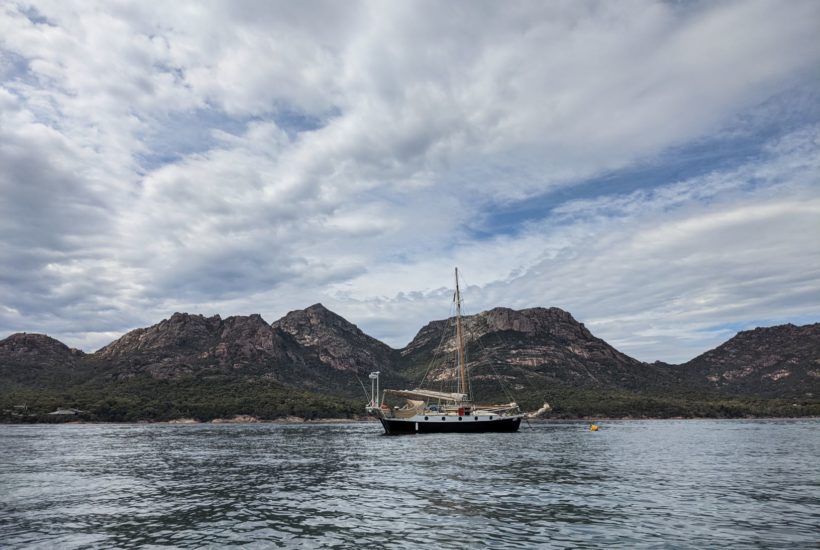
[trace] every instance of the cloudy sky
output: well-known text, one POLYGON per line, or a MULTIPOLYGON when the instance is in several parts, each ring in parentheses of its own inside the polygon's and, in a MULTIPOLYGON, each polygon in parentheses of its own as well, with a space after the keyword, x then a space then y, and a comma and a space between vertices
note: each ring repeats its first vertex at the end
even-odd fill
POLYGON ((820 320, 820 1, 630 2, 269 2, 25 2, 0 1, 0 338, 17 331, 43 332, 90 352, 133 328, 153 324, 177 311, 226 315, 260 313, 269 321, 319 301, 393 347, 404 346, 424 323, 449 315, 453 266, 464 272, 466 311, 472 314, 495 306, 564 308, 617 348, 642 360, 686 361, 746 328, 820 320))

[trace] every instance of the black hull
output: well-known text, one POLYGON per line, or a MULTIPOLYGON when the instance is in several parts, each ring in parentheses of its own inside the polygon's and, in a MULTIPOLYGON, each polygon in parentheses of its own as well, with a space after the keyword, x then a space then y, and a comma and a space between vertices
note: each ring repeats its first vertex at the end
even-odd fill
POLYGON ((434 422, 430 421, 420 422, 415 422, 404 420, 379 418, 387 435, 396 435, 426 433, 507 433, 519 431, 521 417, 516 418, 502 418, 489 421, 473 422, 434 422))

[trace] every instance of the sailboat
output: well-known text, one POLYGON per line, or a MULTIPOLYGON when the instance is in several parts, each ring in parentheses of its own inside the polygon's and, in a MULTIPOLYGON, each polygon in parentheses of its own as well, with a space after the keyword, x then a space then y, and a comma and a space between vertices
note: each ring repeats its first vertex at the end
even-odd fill
POLYGON ((518 431, 523 416, 517 403, 513 402, 495 405, 479 404, 474 402, 471 395, 465 356, 464 331, 461 315, 461 298, 458 271, 456 267, 454 300, 456 312, 455 319, 455 338, 457 357, 457 387, 455 392, 436 391, 420 388, 402 390, 386 389, 379 393, 379 372, 370 373, 372 399, 366 407, 367 413, 379 419, 387 435, 426 433, 468 433, 513 432, 518 431), (384 401, 385 394, 406 399, 404 406, 390 406, 384 401))

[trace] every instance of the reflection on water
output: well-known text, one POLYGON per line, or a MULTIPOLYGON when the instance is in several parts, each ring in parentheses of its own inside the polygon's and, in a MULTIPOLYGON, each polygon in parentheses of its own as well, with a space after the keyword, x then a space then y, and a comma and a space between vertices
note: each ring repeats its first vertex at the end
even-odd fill
POLYGON ((477 547, 514 548, 538 546, 606 547, 611 546, 739 547, 815 546, 820 508, 820 441, 817 421, 627 421, 606 423, 600 432, 591 433, 583 423, 538 423, 515 434, 438 434, 383 438, 378 424, 279 425, 86 425, 0 426, 0 547, 138 547, 152 545, 194 547, 242 544, 251 547, 477 547))

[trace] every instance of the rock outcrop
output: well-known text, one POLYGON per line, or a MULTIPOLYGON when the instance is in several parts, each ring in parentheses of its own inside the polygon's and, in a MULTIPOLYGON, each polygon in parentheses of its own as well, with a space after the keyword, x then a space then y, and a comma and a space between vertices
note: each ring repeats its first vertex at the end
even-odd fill
POLYGON ((11 335, 0 342, 0 362, 36 363, 49 364, 57 361, 71 363, 85 355, 82 351, 70 348, 61 342, 44 334, 30 333, 17 333, 11 335))
POLYGON ((733 394, 764 396, 799 396, 814 397, 820 395, 820 323, 802 326, 789 324, 740 332, 724 344, 697 357, 678 368, 693 385, 700 385, 733 394))
POLYGON ((272 325, 274 329, 279 329, 288 334, 301 345, 315 352, 321 361, 335 370, 364 373, 375 370, 391 370, 396 358, 396 352, 390 347, 376 339, 367 335, 355 325, 327 309, 321 304, 316 304, 303 310, 292 311, 272 325))
MULTIPOLYGON (((585 326, 574 319, 569 313, 558 308, 534 308, 517 311, 505 308, 496 308, 463 319, 464 334, 468 365, 474 381, 500 374, 516 388, 544 387, 550 384, 557 384, 586 387, 603 387, 627 389, 638 389, 650 382, 654 385, 671 382, 672 376, 667 370, 642 363, 618 351, 602 340, 593 336, 585 326)), ((455 375, 456 351, 454 319, 428 323, 402 352, 403 367, 416 374, 428 371, 428 378, 442 382, 455 375)))
POLYGON ((36 388, 61 387, 71 385, 84 377, 83 366, 84 352, 71 348, 61 342, 44 334, 28 333, 15 333, 0 342, 0 385, 9 389, 19 386, 36 388))
MULTIPOLYGON (((183 379, 231 381, 264 382, 284 387, 349 398, 363 398, 358 378, 373 370, 382 371, 382 387, 414 386, 424 379, 442 386, 452 385, 456 372, 454 319, 434 321, 424 326, 406 348, 397 351, 369 336, 338 315, 317 304, 306 309, 294 311, 270 325, 261 316, 207 317, 179 312, 153 326, 133 330, 93 354, 87 355, 45 335, 18 333, 0 341, 0 381, 5 387, 60 388, 92 381, 97 385, 143 377, 168 381, 183 379)), ((747 396, 816 398, 820 391, 820 323, 800 327, 788 325, 741 332, 729 341, 683 365, 645 364, 625 355, 597 337, 565 311, 557 308, 494 309, 463 318, 468 365, 475 395, 480 399, 498 399, 499 377, 511 392, 536 396, 552 387, 647 391, 671 395, 698 392, 717 392, 747 396)))
POLYGON ((130 377, 143 372, 157 378, 172 378, 194 374, 202 371, 223 372, 235 370, 277 378, 282 374, 290 381, 293 369, 307 366, 310 361, 295 342, 266 323, 259 314, 223 318, 217 315, 210 317, 175 312, 170 318, 148 328, 136 329, 94 353, 95 359, 115 364, 117 377, 130 377))
POLYGON ((207 318, 201 315, 193 315, 186 313, 174 313, 171 317, 147 328, 139 328, 131 331, 97 351, 95 355, 102 359, 115 359, 129 355, 158 353, 163 354, 176 350, 181 352, 206 348, 214 343, 221 329, 223 322, 219 315, 212 316, 207 318))

